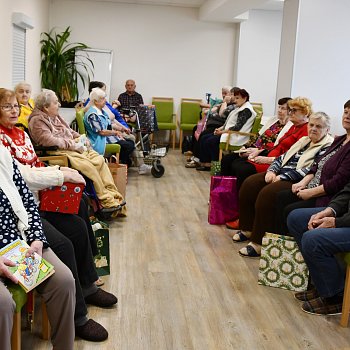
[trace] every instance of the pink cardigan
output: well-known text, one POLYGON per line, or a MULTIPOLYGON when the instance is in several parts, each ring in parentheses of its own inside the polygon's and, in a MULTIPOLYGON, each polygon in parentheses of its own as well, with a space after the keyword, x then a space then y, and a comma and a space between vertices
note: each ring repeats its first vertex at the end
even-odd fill
POLYGON ((56 146, 60 149, 78 151, 81 145, 74 140, 80 136, 80 134, 71 129, 62 117, 58 116, 54 117, 49 117, 47 114, 40 110, 35 108, 29 118, 29 131, 32 138, 35 143, 42 146, 56 146))

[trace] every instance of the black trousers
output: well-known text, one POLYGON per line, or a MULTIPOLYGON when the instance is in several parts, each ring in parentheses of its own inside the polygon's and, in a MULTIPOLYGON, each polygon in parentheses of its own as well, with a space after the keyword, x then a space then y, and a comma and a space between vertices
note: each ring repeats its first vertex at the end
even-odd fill
POLYGON ((134 141, 130 140, 120 140, 117 142, 121 147, 119 156, 121 164, 125 164, 130 165, 131 163, 131 161, 130 156, 133 151, 135 147, 135 145, 134 141))
POLYGON ((76 262, 75 257, 75 253, 74 248, 72 242, 59 231, 44 218, 42 218, 43 229, 46 237, 51 248, 58 257, 71 271, 75 280, 76 294, 76 302, 74 318, 76 323, 80 320, 86 318, 87 313, 87 309, 79 279, 78 271, 76 262))
POLYGON ((213 134, 215 128, 209 127, 207 128, 203 131, 202 132, 199 137, 198 140, 195 138, 194 133, 196 131, 197 127, 197 125, 196 125, 193 130, 192 137, 192 151, 194 156, 198 158, 200 157, 200 144, 202 136, 208 135, 209 134, 213 134))
POLYGON ((280 232, 281 234, 288 235, 287 218, 289 213, 295 209, 302 208, 314 208, 316 205, 316 199, 312 198, 308 200, 302 200, 290 190, 284 190, 277 193, 276 198, 276 206, 275 211, 276 209, 275 222, 275 232, 280 232))

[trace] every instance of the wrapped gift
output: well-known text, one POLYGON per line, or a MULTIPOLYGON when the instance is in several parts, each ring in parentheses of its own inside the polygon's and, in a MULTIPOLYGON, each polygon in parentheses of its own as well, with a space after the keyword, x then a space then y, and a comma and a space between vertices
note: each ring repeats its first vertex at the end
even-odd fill
POLYGON ((259 266, 258 283, 262 285, 286 289, 294 291, 305 291, 307 288, 309 275, 309 271, 297 244, 293 237, 279 235, 270 233, 266 233, 262 241, 262 248, 260 262, 259 266))
POLYGON ((65 182, 62 186, 56 186, 45 189, 39 192, 40 202, 40 210, 44 211, 66 213, 73 214, 77 214, 79 210, 80 202, 84 188, 84 184, 78 184, 65 182))
POLYGON ((212 176, 211 179, 210 196, 208 218, 208 222, 211 224, 223 224, 234 219, 238 217, 238 195, 236 185, 237 178, 229 176, 212 176))

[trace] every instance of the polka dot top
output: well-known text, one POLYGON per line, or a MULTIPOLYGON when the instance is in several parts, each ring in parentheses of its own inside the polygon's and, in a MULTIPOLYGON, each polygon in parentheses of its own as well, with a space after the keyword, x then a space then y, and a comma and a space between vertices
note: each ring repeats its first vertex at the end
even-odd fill
MULTIPOLYGON (((48 243, 44 234, 39 213, 32 194, 28 188, 21 175, 15 162, 13 162, 14 173, 13 180, 23 201, 23 204, 28 214, 28 221, 29 227, 25 232, 27 238, 27 242, 29 245, 35 240, 43 241, 44 247, 48 247, 48 243)), ((0 249, 18 238, 22 239, 21 234, 17 227, 18 219, 14 212, 8 199, 0 187, 0 249)))

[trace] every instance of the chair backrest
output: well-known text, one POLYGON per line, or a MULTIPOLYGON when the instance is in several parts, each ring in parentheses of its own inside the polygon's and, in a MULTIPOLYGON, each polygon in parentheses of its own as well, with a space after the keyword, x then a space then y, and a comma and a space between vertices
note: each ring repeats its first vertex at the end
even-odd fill
POLYGON ((257 134, 262 126, 261 123, 262 118, 263 114, 263 108, 262 103, 255 103, 253 102, 251 103, 255 112, 257 113, 251 130, 251 133, 257 134))
POLYGON ((174 101, 172 97, 153 97, 152 100, 152 105, 154 105, 156 109, 156 111, 157 121, 161 123, 173 123, 174 121, 174 101))
POLYGON ((200 116, 201 109, 200 105, 201 99, 183 98, 181 100, 181 124, 197 124, 198 121, 200 116))
POLYGON ((84 134, 86 133, 85 129, 84 120, 84 109, 81 109, 76 111, 76 119, 78 127, 79 132, 80 134, 84 134))

